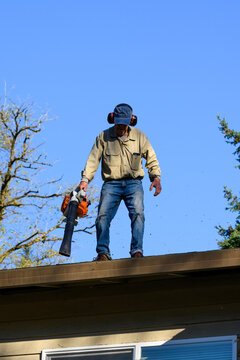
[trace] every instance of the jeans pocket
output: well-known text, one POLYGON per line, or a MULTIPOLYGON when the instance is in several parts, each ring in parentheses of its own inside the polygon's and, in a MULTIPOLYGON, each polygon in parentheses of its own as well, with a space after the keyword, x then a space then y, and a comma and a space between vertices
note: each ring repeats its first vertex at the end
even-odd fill
POLYGON ((136 171, 139 170, 141 158, 140 155, 140 153, 134 153, 132 154, 131 169, 136 171))

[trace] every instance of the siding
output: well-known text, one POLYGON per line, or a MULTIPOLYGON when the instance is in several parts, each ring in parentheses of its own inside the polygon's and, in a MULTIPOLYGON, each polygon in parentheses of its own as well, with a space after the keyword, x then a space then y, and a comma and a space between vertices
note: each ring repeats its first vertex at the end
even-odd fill
POLYGON ((93 283, 69 283, 4 289, 0 293, 0 360, 39 360, 43 349, 115 344, 138 342, 161 341, 217 336, 235 335, 240 333, 240 268, 205 271, 195 271, 182 274, 170 273, 167 279, 159 275, 150 276, 126 277, 93 283))

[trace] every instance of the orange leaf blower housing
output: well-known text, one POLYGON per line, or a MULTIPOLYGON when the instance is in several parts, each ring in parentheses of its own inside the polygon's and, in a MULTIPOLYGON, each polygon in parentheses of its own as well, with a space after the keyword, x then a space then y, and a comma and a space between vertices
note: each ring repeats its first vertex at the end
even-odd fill
MULTIPOLYGON (((88 205, 90 205, 90 202, 87 202, 86 196, 78 205, 77 212, 77 217, 79 217, 80 218, 85 216, 86 214, 87 216, 88 209, 88 205)), ((61 210, 63 214, 64 214, 67 208, 71 197, 70 195, 66 195, 61 206, 61 210)))

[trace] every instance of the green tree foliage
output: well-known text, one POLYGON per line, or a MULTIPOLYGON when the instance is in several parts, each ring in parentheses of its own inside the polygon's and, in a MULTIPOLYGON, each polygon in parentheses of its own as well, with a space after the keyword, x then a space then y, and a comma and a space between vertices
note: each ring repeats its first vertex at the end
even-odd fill
MULTIPOLYGON (((0 268, 35 266, 63 262, 64 258, 58 255, 58 251, 63 234, 63 218, 59 209, 64 195, 60 183, 60 179, 54 179, 43 181, 43 171, 52 166, 47 160, 38 142, 43 125, 48 119, 47 113, 35 114, 32 105, 24 104, 18 105, 9 101, 0 106, 0 268)), ((96 199, 95 190, 90 188, 89 198, 93 203, 96 199)), ((92 233, 93 225, 75 231, 81 231, 92 233)))
MULTIPOLYGON (((224 186, 224 197, 226 198, 228 205, 225 209, 237 214, 235 225, 233 226, 230 225, 228 228, 224 228, 220 225, 216 227, 220 236, 222 237, 222 241, 218 241, 218 245, 223 249, 240 247, 240 198, 232 193, 232 190, 224 186)), ((236 168, 240 169, 240 132, 229 129, 228 124, 224 117, 222 120, 218 115, 218 119, 220 124, 219 128, 223 135, 226 140, 226 142, 234 146, 236 150, 232 153, 236 156, 237 163, 236 168)))

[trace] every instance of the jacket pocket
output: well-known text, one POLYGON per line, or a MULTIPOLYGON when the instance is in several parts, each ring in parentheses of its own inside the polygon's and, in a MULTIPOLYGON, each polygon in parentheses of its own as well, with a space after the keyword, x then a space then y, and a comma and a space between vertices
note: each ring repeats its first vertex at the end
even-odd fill
POLYGON ((141 161, 141 158, 140 153, 133 153, 132 156, 131 165, 131 169, 135 171, 139 170, 141 161))
POLYGON ((112 145, 107 147, 104 159, 107 165, 112 167, 113 166, 120 166, 120 149, 117 145, 116 147, 117 144, 110 144, 112 145))

